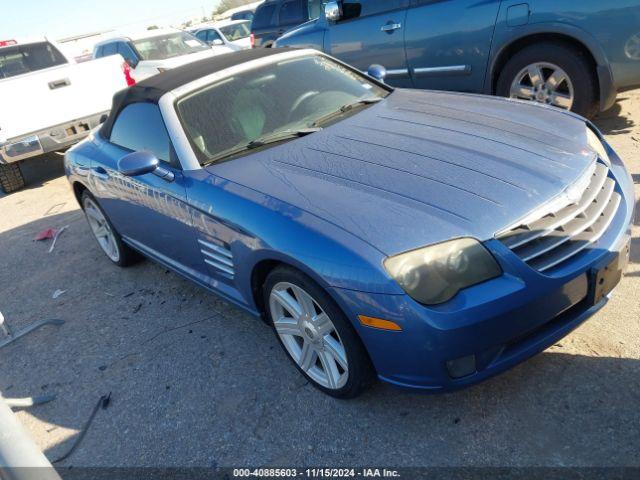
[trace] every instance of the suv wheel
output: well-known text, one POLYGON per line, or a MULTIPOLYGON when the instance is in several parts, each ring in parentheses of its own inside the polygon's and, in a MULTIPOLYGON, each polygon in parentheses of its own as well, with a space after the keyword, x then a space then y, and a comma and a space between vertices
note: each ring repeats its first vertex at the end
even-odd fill
POLYGON ((592 66, 580 51, 567 45, 546 42, 529 46, 518 52, 509 60, 500 73, 496 90, 497 95, 533 101, 572 111, 588 118, 593 117, 598 111, 598 90, 592 66))
POLYGON ((11 163, 7 164, 0 164, 0 185, 5 193, 10 193, 18 190, 24 187, 25 183, 23 176, 18 163, 11 163))

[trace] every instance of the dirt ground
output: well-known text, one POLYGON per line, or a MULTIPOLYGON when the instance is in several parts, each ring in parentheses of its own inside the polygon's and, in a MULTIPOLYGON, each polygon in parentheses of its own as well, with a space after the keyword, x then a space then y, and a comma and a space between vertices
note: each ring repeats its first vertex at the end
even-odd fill
MULTIPOLYGON (((68 449, 101 395, 112 391, 112 404, 99 412, 82 444, 62 466, 282 466, 286 465, 501 466, 640 466, 640 227, 635 226, 631 262, 627 275, 606 308, 568 337, 539 356, 498 377, 470 389, 445 395, 423 395, 402 391, 380 384, 355 401, 337 401, 322 395, 304 381, 284 355, 269 328, 235 308, 149 261, 125 270, 112 266, 97 246, 64 178, 60 177, 60 156, 48 159, 50 170, 29 188, 0 198, 0 309, 14 330, 42 318, 60 318, 67 322, 61 327, 47 327, 0 351, 0 392, 11 398, 54 392, 58 398, 49 404, 21 411, 17 415, 50 460, 68 449), (48 244, 31 241, 39 231, 69 225, 50 254, 48 244), (53 299, 56 289, 65 292, 53 299)), ((640 90, 622 94, 616 106, 596 121, 633 173, 637 196, 640 192, 640 90)))

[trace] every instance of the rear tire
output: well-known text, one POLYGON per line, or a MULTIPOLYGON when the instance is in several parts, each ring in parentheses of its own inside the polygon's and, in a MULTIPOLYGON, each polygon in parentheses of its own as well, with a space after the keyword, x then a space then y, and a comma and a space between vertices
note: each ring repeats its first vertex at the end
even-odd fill
POLYGON ((5 193, 10 193, 19 190, 25 186, 25 182, 18 163, 10 163, 8 164, 0 164, 0 186, 5 193))
POLYGON ((100 247, 107 257, 115 264, 121 267, 125 267, 138 262, 142 257, 123 242, 121 237, 115 229, 104 211, 95 198, 87 190, 82 193, 81 200, 81 204, 93 235, 100 247))
POLYGON ((369 387, 375 378, 375 372, 365 348, 355 330, 343 312, 323 288, 303 273, 290 267, 283 266, 275 268, 267 277, 263 289, 264 303, 268 321, 272 326, 277 338, 287 355, 297 368, 314 387, 333 397, 344 399, 356 397, 369 387))
MULTIPOLYGON (((550 67, 544 69, 546 76, 538 87, 542 92, 534 89, 536 85, 531 84, 531 97, 541 96, 542 104, 549 94, 556 91, 548 81, 555 65, 569 78, 557 91, 567 96, 570 84, 573 98, 570 110, 587 118, 593 118, 599 110, 597 79, 592 64, 581 51, 566 44, 554 42, 544 42, 528 46, 517 52, 506 64, 500 73, 496 88, 496 94, 500 96, 527 99, 527 96, 514 96, 514 85, 519 79, 529 66, 546 65, 550 67)), ((529 79, 525 79, 524 85, 525 89, 529 87, 529 79)))

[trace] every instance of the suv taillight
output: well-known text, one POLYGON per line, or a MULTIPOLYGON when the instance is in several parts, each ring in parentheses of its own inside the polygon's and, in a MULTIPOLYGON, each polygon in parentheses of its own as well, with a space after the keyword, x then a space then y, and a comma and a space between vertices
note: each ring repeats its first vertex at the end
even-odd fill
POLYGON ((255 48, 255 37, 254 33, 251 33, 250 36, 250 44, 251 48, 255 48))
POLYGON ((124 74, 127 84, 127 86, 132 86, 136 84, 136 80, 131 77, 131 68, 127 62, 125 60, 122 65, 123 74, 124 74))

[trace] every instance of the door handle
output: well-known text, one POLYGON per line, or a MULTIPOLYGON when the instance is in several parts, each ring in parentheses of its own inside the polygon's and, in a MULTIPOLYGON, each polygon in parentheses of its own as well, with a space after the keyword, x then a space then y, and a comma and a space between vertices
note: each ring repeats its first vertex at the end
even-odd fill
POLYGON ((402 28, 402 24, 389 21, 389 22, 382 26, 381 29, 382 32, 391 33, 395 32, 394 31, 402 28))
POLYGON ((68 77, 63 79, 56 80, 48 83, 49 88, 52 90, 72 85, 68 77))
POLYGON ((109 173, 102 167, 93 167, 92 170, 93 175, 97 178, 104 181, 109 179, 109 173))

